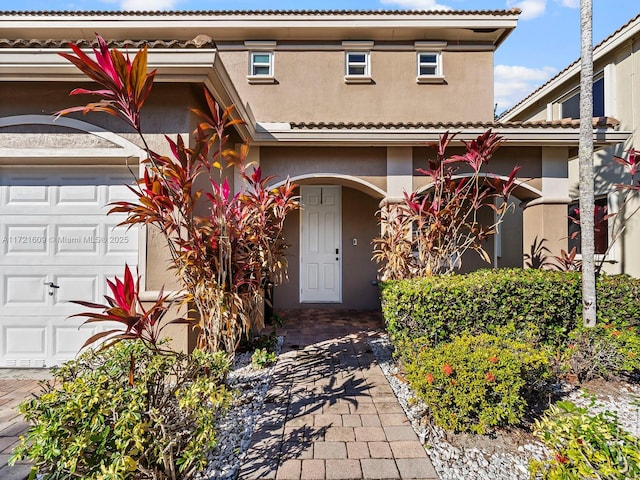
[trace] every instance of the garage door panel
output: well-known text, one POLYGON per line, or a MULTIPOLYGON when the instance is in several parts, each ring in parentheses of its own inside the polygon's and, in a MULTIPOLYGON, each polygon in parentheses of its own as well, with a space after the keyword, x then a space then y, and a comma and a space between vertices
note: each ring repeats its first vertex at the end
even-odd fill
POLYGON ((21 206, 24 204, 31 205, 35 204, 44 205, 50 205, 52 190, 43 184, 47 180, 45 176, 32 179, 15 179, 16 184, 9 187, 8 191, 7 206, 21 206))
POLYGON ((106 246, 106 252, 109 256, 120 255, 131 255, 138 251, 138 229, 135 227, 128 229, 124 226, 119 226, 116 224, 111 225, 107 225, 106 246))
POLYGON ((80 351, 86 340, 99 331, 96 327, 88 325, 80 327, 66 326, 58 326, 53 327, 53 353, 56 358, 60 360, 67 360, 75 357, 80 351))
POLYGON ((3 253, 10 255, 19 255, 23 254, 36 255, 49 255, 49 227, 45 224, 21 224, 20 223, 4 223, 2 230, 2 237, 3 253))
POLYGON ((100 187, 95 184, 96 180, 95 177, 77 177, 61 176, 60 179, 61 186, 57 187, 58 193, 56 205, 61 207, 68 206, 84 206, 88 205, 101 207, 103 204, 100 198, 100 187), (78 185, 73 183, 80 183, 78 185))
POLYGON ((35 274, 8 273, 3 272, 2 276, 3 292, 3 306, 8 308, 37 307, 48 307, 49 303, 46 291, 44 284, 47 280, 47 275, 35 274))
POLYGON ((79 300, 96 303, 102 303, 103 298, 99 286, 100 281, 106 283, 104 277, 93 274, 77 275, 66 274, 68 275, 55 275, 54 283, 60 287, 54 292, 54 308, 71 308, 75 310, 79 308, 87 309, 70 302, 79 300))

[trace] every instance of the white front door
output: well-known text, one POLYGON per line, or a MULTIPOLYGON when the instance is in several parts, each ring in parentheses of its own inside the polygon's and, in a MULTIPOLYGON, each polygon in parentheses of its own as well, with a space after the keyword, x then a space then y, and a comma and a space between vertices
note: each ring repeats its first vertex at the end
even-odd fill
POLYGON ((107 293, 106 278, 123 275, 125 261, 135 273, 138 257, 137 228, 127 229, 115 226, 124 219, 123 215, 106 216, 107 204, 118 200, 133 199, 133 194, 123 185, 134 181, 125 167, 33 167, 29 168, 1 167, 0 172, 0 367, 38 367, 55 365, 74 357, 86 339, 106 326, 92 323, 79 329, 84 319, 66 317, 89 309, 69 302, 75 300, 104 303, 103 295, 107 293))
POLYGON ((341 303, 341 186, 301 186, 301 193, 302 213, 300 243, 300 273, 301 285, 300 302, 315 303, 341 303))

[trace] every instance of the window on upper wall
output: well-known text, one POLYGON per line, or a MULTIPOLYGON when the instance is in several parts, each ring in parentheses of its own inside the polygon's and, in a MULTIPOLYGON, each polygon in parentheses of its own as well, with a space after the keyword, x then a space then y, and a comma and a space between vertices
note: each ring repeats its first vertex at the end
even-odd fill
POLYGON ((262 81, 272 81, 274 77, 274 67, 273 62, 274 56, 273 52, 266 52, 261 51, 257 52, 250 52, 250 57, 249 74, 248 78, 250 82, 254 81, 259 84, 262 81))
MULTIPOLYGON (((605 116, 605 85, 604 76, 593 82, 593 116, 598 117, 605 116)), ((576 93, 560 103, 561 107, 561 118, 576 119, 580 119, 580 94, 576 93)))
POLYGON ((370 57, 369 52, 346 52, 346 68, 345 75, 348 77, 370 77, 370 57))
POLYGON ((418 52, 417 57, 417 73, 418 77, 433 77, 442 75, 441 60, 441 56, 440 52, 418 52))
MULTIPOLYGON (((603 196, 595 199, 594 225, 595 250, 594 254, 601 255, 606 253, 609 246, 609 219, 607 218, 609 207, 609 200, 607 196, 603 196)), ((568 205, 568 234, 569 232, 568 247, 570 251, 575 246, 579 255, 581 250, 580 225, 571 219, 579 219, 579 202, 575 201, 568 205)))

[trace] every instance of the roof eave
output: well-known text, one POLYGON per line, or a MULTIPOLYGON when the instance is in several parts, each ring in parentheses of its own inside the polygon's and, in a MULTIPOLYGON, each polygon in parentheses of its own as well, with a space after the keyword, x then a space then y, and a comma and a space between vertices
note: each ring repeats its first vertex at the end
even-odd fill
MULTIPOLYGON (((394 145, 417 146, 437 141, 440 135, 452 129, 408 129, 404 130, 364 129, 309 129, 269 130, 258 128, 252 144, 258 146, 286 145, 291 146, 310 146, 314 145, 333 146, 387 146, 394 145)), ((579 142, 579 129, 556 128, 530 129, 523 128, 497 129, 492 130, 506 140, 505 146, 526 146, 549 147, 556 146, 577 147, 579 142)), ((596 148, 625 142, 633 132, 607 129, 594 129, 594 144, 596 148)), ((456 142, 469 141, 486 132, 486 128, 468 128, 457 130, 456 142)))
POLYGON ((397 30, 427 31, 431 29, 460 29, 470 31, 483 31, 495 46, 499 45, 517 25, 519 10, 493 12, 413 12, 409 11, 395 12, 289 12, 247 12, 213 13, 207 16, 207 12, 168 12, 164 13, 104 12, 69 12, 22 14, 15 12, 0 12, 0 31, 2 35, 14 38, 40 38, 39 34, 51 38, 77 39, 91 37, 98 31, 104 38, 119 39, 130 38, 133 30, 139 38, 162 38, 170 33, 177 39, 187 40, 201 33, 215 33, 215 40, 226 40, 238 37, 240 31, 251 37, 260 37, 262 32, 269 37, 276 34, 287 40, 317 35, 343 38, 345 30, 367 37, 368 32, 389 32, 390 38, 397 34, 397 30))

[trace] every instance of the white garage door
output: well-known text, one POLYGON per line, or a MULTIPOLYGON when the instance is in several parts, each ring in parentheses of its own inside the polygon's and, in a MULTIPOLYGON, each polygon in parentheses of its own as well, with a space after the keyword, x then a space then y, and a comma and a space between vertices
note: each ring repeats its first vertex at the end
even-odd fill
POLYGON ((0 174, 0 367, 39 367, 55 365, 74 357, 86 339, 104 326, 89 325, 78 329, 84 319, 66 317, 88 309, 69 302, 75 300, 103 303, 103 296, 107 291, 106 278, 122 275, 125 263, 136 267, 138 245, 137 228, 115 227, 123 219, 122 215, 106 216, 108 203, 135 197, 123 184, 133 182, 132 176, 125 167, 48 167, 16 168, 2 167, 0 174))

